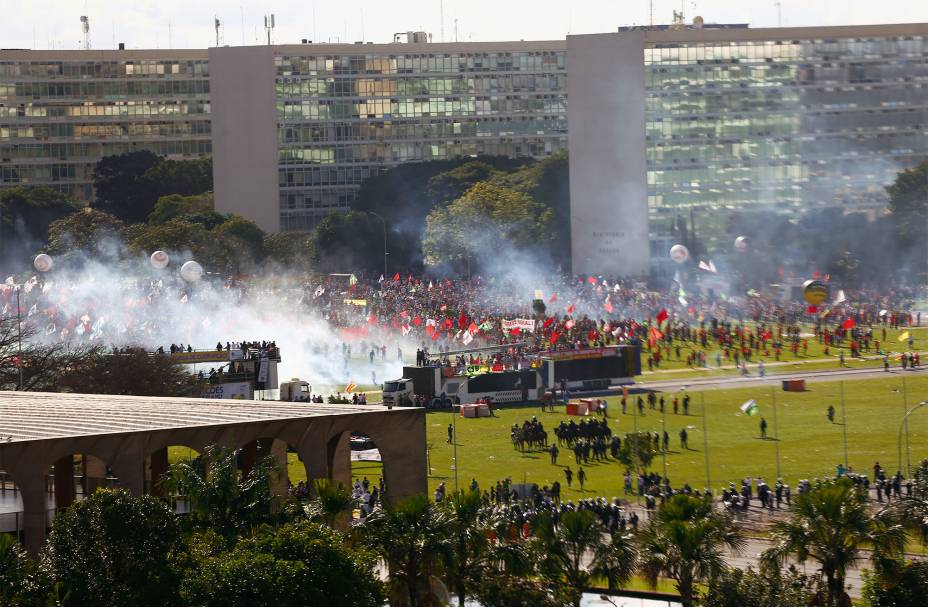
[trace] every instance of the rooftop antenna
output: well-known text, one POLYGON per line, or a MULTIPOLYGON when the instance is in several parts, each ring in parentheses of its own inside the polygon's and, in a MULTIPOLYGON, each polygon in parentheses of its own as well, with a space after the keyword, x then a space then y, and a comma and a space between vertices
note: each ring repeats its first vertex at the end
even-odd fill
POLYGON ((173 35, 172 30, 172 24, 171 20, 169 20, 168 25, 168 47, 169 49, 173 48, 172 35, 173 35))
POLYGON ((653 0, 650 0, 649 4, 650 22, 650 28, 653 29, 654 25, 654 5, 653 0))
POLYGON ((458 42, 458 18, 454 18, 454 36, 455 42, 458 42))
POLYGON ((85 15, 80 16, 81 27, 83 35, 83 50, 90 50, 89 21, 89 17, 85 15))
POLYGON ((244 46, 246 42, 245 37, 245 24, 243 7, 240 4, 240 9, 241 31, 241 45, 244 46))
POLYGON ((443 4, 443 0, 440 0, 440 41, 445 43, 444 34, 444 27, 443 4))
POLYGON ((218 18, 218 16, 214 15, 215 42, 216 47, 220 47, 220 32, 221 22, 218 18))
POLYGON ((264 18, 264 25, 267 35, 267 44, 271 46, 272 40, 272 32, 275 27, 275 16, 273 13, 268 16, 266 15, 264 18))
POLYGON ((782 4, 780 0, 776 0, 775 5, 777 9, 777 13, 778 27, 782 27, 782 13, 781 8, 782 8, 781 4, 782 4))

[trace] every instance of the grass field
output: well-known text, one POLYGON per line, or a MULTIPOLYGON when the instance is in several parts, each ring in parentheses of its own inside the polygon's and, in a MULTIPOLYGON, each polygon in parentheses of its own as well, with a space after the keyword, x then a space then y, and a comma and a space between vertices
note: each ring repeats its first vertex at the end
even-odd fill
MULTIPOLYGON (((834 474, 837 464, 844 461, 844 431, 841 407, 841 382, 811 383, 805 393, 789 393, 767 387, 691 392, 690 416, 673 415, 668 394, 666 428, 671 438, 666 473, 676 487, 688 481, 695 489, 707 486, 701 401, 705 399, 711 481, 714 493, 724 484, 749 476, 774 480, 777 475, 777 450, 779 446, 780 475, 793 487, 798 479, 834 474), (741 414, 738 407, 752 397, 760 406, 760 414, 752 418, 741 414), (759 439, 759 423, 762 416, 769 422, 768 436, 779 436, 779 441, 759 439), (681 450, 678 435, 681 428, 688 427, 689 450, 681 450), (835 424, 827 422, 826 409, 832 403, 837 411, 835 424), (776 400, 776 425, 774 421, 773 396, 776 400)), ((615 461, 585 465, 587 476, 586 493, 565 487, 564 468, 568 464, 576 472, 573 454, 562 449, 557 466, 551 465, 549 454, 541 452, 518 453, 509 441, 509 427, 537 415, 553 439, 553 427, 566 417, 561 406, 555 413, 541 413, 537 406, 498 409, 494 418, 457 419, 458 485, 467 486, 475 477, 482 488, 510 476, 514 482, 535 482, 542 486, 560 479, 563 496, 570 499, 600 495, 607 497, 621 496, 623 467, 615 461)), ((928 397, 928 377, 893 373, 884 378, 843 382, 849 465, 856 470, 869 473, 877 460, 889 471, 897 468, 897 436, 904 411, 903 376, 909 409, 928 397)), ((453 417, 447 411, 427 415, 431 489, 443 481, 453 489, 452 447, 447 441, 447 427, 453 417)), ((636 417, 638 430, 662 431, 662 415, 646 407, 644 416, 622 415, 617 397, 609 400, 610 428, 621 434, 634 431, 636 417)), ((928 456, 928 409, 909 417, 910 459, 913 464, 928 456)), ((658 455, 650 468, 661 473, 663 459, 658 455)))

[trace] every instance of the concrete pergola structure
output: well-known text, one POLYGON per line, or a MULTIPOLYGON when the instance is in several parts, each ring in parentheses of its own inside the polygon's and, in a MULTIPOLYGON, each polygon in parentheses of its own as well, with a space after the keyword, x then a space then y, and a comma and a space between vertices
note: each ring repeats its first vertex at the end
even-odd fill
MULTIPOLYGON (((273 401, 218 400, 53 393, 0 392, 0 470, 6 470, 21 491, 26 548, 36 554, 44 543, 46 528, 46 474, 51 466, 66 473, 55 475, 56 508, 65 507, 74 501, 73 455, 84 454, 99 468, 108 464, 119 486, 139 495, 152 487, 151 479, 158 479, 167 467, 167 446, 183 445, 200 451, 209 444, 220 444, 242 449, 242 460, 253 459, 259 442, 275 439, 295 450, 306 467, 308 479, 327 478, 349 485, 351 480, 350 432, 361 432, 372 438, 381 455, 385 483, 389 497, 396 499, 427 491, 426 427, 424 409, 410 408, 388 410, 380 406, 314 404, 273 401)), ((279 448, 270 451, 279 456, 279 448)))

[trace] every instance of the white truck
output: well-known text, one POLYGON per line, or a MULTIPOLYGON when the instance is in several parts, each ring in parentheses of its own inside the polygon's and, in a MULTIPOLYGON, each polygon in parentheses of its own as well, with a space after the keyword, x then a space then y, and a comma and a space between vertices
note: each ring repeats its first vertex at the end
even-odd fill
POLYGON ((453 403, 472 403, 485 397, 496 403, 510 403, 537 402, 541 400, 544 390, 539 372, 533 369, 516 370, 480 371, 478 367, 469 368, 469 373, 457 374, 454 368, 430 366, 425 367, 405 366, 401 378, 385 382, 383 386, 383 404, 389 406, 414 406, 417 396, 422 397, 430 407, 449 406, 453 403))
POLYGON ((279 398, 281 401, 296 402, 309 402, 311 395, 311 385, 307 382, 298 378, 292 378, 290 381, 281 383, 279 387, 279 398))

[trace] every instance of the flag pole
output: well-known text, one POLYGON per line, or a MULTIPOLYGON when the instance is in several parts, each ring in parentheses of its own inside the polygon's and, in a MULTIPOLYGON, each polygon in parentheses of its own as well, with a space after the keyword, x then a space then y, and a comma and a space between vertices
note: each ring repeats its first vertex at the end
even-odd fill
POLYGON ((844 451, 844 465, 846 471, 848 467, 848 454, 847 431, 847 423, 845 403, 843 381, 839 382, 841 400, 842 414, 843 439, 844 451))
POLYGON ((638 479, 640 474, 639 467, 638 449, 639 447, 638 424, 638 409, 637 402, 633 411, 634 435, 634 459, 636 476, 635 477, 634 484, 636 499, 636 504, 640 505, 640 493, 638 489, 638 479))
POLYGON ((707 491, 711 491, 711 485, 710 466, 708 440, 708 432, 706 408, 705 404, 704 391, 700 392, 703 423, 704 449, 704 456, 706 472, 706 487, 707 491))
POLYGON ((771 391, 773 411, 774 436, 777 480, 781 477, 781 467, 780 460, 779 441, 778 426, 776 402, 775 394, 776 394, 775 386, 771 384, 771 391))

